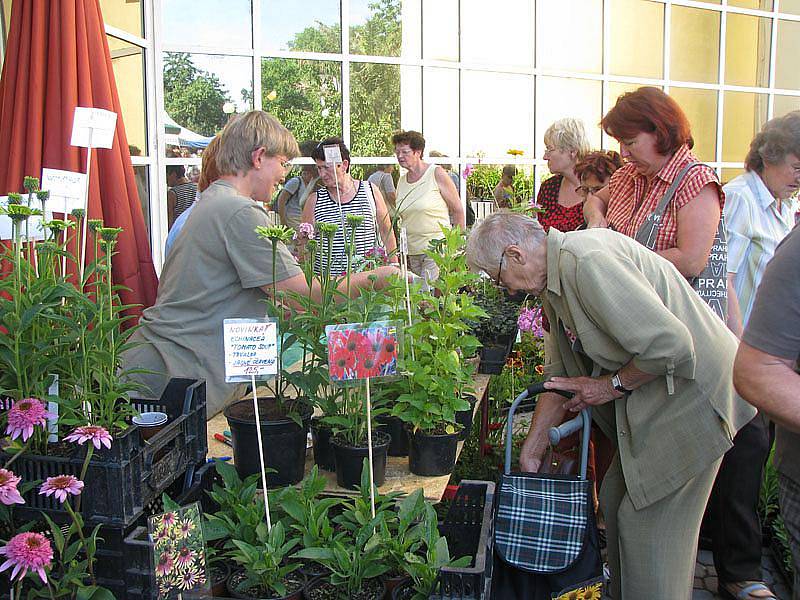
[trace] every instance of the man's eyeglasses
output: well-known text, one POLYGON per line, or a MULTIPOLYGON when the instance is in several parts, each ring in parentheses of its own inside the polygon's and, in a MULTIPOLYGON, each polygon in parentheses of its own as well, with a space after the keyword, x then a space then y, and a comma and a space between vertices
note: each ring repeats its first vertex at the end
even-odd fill
POLYGON ((505 257, 508 246, 502 251, 501 255, 496 279, 495 280, 495 285, 500 288, 504 287, 501 281, 502 271, 505 257))

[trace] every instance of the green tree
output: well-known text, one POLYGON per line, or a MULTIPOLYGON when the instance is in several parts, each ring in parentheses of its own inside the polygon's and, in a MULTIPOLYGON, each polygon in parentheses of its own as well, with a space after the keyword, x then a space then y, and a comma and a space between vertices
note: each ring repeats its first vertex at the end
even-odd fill
POLYGON ((202 135, 209 136, 215 135, 226 123, 227 117, 222 110, 224 103, 232 99, 222 86, 217 76, 206 71, 197 68, 192 62, 188 53, 166 53, 164 68, 164 101, 166 111, 177 123, 202 135))
MULTIPOLYGON (((298 140, 319 139, 333 135, 342 135, 342 82, 341 63, 332 61, 281 59, 263 59, 261 76, 262 84, 263 108, 276 116, 292 131, 298 140), (274 99, 270 99, 271 90, 275 91, 274 99)), ((353 154, 365 156, 383 156, 391 153, 390 136, 400 126, 400 71, 398 66, 372 63, 351 63, 351 137, 353 154)), ((364 24, 352 27, 350 33, 351 53, 383 56, 398 56, 401 46, 400 0, 380 0, 369 4, 371 15, 364 24)), ((318 23, 297 33, 287 46, 292 50, 323 52, 340 52, 341 28, 339 24, 329 25, 318 23)))

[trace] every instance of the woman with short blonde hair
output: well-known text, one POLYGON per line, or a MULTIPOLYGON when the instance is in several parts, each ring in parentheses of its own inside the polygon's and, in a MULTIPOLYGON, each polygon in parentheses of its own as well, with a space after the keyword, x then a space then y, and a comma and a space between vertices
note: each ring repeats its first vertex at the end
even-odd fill
POLYGON ((575 230, 583 224, 583 197, 579 194, 580 180, 575 172, 575 165, 592 150, 582 121, 574 118, 565 118, 555 121, 544 133, 545 152, 543 157, 547 162, 549 171, 554 175, 541 184, 536 203, 544 210, 539 216, 539 220, 546 232, 551 226, 563 232, 575 230))

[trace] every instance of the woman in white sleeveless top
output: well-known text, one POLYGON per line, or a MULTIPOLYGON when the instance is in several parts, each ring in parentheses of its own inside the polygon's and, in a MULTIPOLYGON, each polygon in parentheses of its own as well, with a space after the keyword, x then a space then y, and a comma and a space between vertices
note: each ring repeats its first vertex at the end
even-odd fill
POLYGON ((400 178, 397 188, 396 210, 402 226, 406 229, 408 240, 408 264, 411 271, 428 281, 438 278, 438 269, 433 261, 425 253, 430 241, 443 238, 441 227, 458 226, 465 230, 465 211, 460 199, 457 189, 445 170, 437 165, 425 163, 422 159, 425 143, 424 137, 420 133, 413 131, 406 131, 395 134, 392 139, 398 163, 408 171, 400 178))
POLYGON ((353 179, 349 173, 350 152, 340 138, 329 138, 319 143, 311 154, 316 163, 323 186, 314 192, 310 193, 303 209, 302 221, 308 223, 332 223, 340 226, 333 239, 331 260, 328 265, 327 249, 320 248, 313 268, 317 275, 328 272, 332 275, 341 275, 347 268, 346 242, 350 232, 346 222, 347 215, 357 215, 365 218, 355 231, 355 255, 363 256, 378 245, 382 246, 390 257, 390 262, 397 262, 395 238, 387 208, 380 191, 368 182, 353 179), (324 146, 339 146, 342 158, 342 163, 330 164, 325 162, 324 146))

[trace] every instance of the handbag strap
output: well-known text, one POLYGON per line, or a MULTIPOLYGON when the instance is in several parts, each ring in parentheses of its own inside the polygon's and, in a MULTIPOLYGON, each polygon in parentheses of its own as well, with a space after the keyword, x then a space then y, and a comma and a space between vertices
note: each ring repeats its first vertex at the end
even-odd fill
MULTIPOLYGON (((664 195, 659 201, 655 209, 650 216, 656 229, 660 229, 662 218, 667 206, 673 198, 678 188, 687 174, 689 170, 696 166, 705 164, 700 162, 691 162, 686 165, 678 172, 670 186, 664 195)), ((651 236, 648 241, 655 240, 657 236, 651 236)), ((654 250, 649 244, 645 244, 649 249, 654 250)), ((638 231, 637 238, 638 240, 638 231)))

